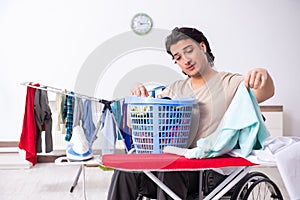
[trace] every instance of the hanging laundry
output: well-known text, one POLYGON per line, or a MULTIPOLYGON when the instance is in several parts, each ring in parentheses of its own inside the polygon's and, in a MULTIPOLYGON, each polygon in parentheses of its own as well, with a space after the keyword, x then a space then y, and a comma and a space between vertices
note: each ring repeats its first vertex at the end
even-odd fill
MULTIPOLYGON (((92 102, 92 107, 91 105, 92 111, 92 116, 94 124, 96 124, 96 130, 95 128, 94 135, 95 136, 99 135, 101 136, 101 140, 103 137, 102 133, 101 135, 102 122, 103 114, 104 114, 101 110, 104 108, 103 104, 99 102, 92 102), (101 107, 102 109, 100 109, 101 107), (96 123, 95 122, 96 120, 96 123)), ((102 143, 102 139, 101 141, 102 143)))
POLYGON ((122 111, 121 103, 120 101, 116 101, 111 104, 112 111, 118 124, 117 124, 118 126, 119 128, 122 122, 122 114, 123 116, 122 111))
MULTIPOLYGON (((63 133, 66 132, 65 140, 70 141, 72 137, 72 134, 74 126, 80 126, 80 122, 86 136, 91 145, 97 137, 97 134, 101 134, 100 131, 101 131, 105 134, 101 135, 104 137, 103 146, 104 152, 114 152, 116 139, 117 138, 116 129, 120 124, 123 124, 122 109, 120 102, 117 102, 116 106, 114 109, 115 117, 110 106, 106 107, 112 102, 103 99, 99 99, 92 97, 87 96, 72 92, 63 91, 57 88, 49 86, 32 86, 28 82, 21 84, 33 88, 39 87, 39 89, 54 92, 57 94, 56 98, 56 102, 58 119, 57 130, 61 130, 61 124, 65 123, 62 130, 63 133), (82 99, 87 99, 86 103, 84 106, 83 119, 79 115, 79 118, 75 118, 78 116, 75 106, 76 105, 74 97, 80 97, 82 101, 82 99), (104 112, 99 110, 103 109, 107 110, 104 112), (117 116, 117 121, 116 123, 115 116, 117 116), (96 123, 98 123, 96 128, 95 125, 96 123), (103 104, 105 104, 104 108, 103 108, 103 104)), ((129 136, 129 146, 130 144, 130 134, 129 136)), ((129 133, 126 130, 125 133, 129 133)))
POLYGON ((100 119, 102 114, 103 104, 98 101, 92 101, 91 106, 92 118, 95 125, 99 122, 100 119))
POLYGON ((62 131, 63 135, 64 134, 66 133, 65 124, 66 123, 62 116, 64 105, 65 100, 66 98, 65 94, 62 94, 57 92, 56 95, 56 101, 57 117, 57 125, 56 130, 58 131, 62 131), (62 124, 62 128, 61 126, 62 124))
POLYGON ((128 126, 127 121, 128 120, 127 109, 128 105, 124 103, 126 102, 124 100, 122 103, 122 119, 120 124, 119 127, 120 130, 125 144, 128 151, 131 150, 133 142, 132 139, 131 128, 128 126))
POLYGON ((116 125, 113 119, 113 114, 108 110, 110 109, 105 109, 104 113, 102 114, 100 122, 101 122, 100 125, 103 135, 102 136, 102 155, 105 154, 113 154, 115 150, 116 134, 116 125))
POLYGON ((75 98, 74 102, 73 115, 73 129, 76 126, 82 126, 83 122, 83 103, 82 98, 76 97, 75 98))
MULTIPOLYGON (((26 101, 25 106, 25 111, 23 121, 22 131, 21 133, 19 145, 18 145, 20 149, 22 149, 26 151, 26 160, 27 160, 32 163, 33 167, 35 165, 37 160, 36 155, 36 124, 34 112, 34 97, 36 89, 34 88, 27 87, 26 101)), ((34 86, 39 86, 39 84, 34 84, 34 86)), ((31 82, 30 85, 32 85, 31 82)))
POLYGON ((93 120, 92 105, 92 101, 87 99, 88 100, 85 100, 83 108, 83 127, 85 135, 89 143, 91 144, 97 139, 97 135, 95 133, 96 128, 93 120))
POLYGON ((39 89, 35 91, 34 102, 34 108, 36 124, 36 131, 37 129, 36 136, 36 149, 37 153, 41 153, 42 151, 42 131, 45 131, 45 149, 46 153, 52 152, 53 150, 52 128, 52 115, 51 110, 49 106, 48 96, 47 91, 41 90, 40 91, 39 89))
MULTIPOLYGON (((74 97, 70 95, 67 95, 64 104, 63 115, 62 115, 64 120, 65 118, 66 122, 66 133, 65 140, 69 142, 72 136, 73 122, 73 111, 74 97)), ((69 94, 74 94, 73 92, 69 92, 69 94)))

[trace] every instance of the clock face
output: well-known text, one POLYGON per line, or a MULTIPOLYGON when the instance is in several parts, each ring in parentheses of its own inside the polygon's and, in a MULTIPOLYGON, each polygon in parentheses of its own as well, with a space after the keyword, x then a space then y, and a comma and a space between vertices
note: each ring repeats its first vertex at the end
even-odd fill
POLYGON ((139 13, 134 16, 131 22, 131 27, 133 31, 137 34, 142 35, 147 34, 152 28, 153 23, 152 20, 147 14, 143 13, 139 13))

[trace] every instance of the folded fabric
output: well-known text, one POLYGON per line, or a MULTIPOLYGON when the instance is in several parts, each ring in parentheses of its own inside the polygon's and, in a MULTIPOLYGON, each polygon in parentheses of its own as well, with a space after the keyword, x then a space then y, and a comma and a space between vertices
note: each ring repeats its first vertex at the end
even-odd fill
MULTIPOLYGON (((248 90, 243 83, 241 83, 232 101, 224 115, 216 131, 207 137, 199 139, 197 142, 197 147, 190 149, 186 149, 183 155, 187 158, 206 158, 220 156, 225 154, 236 148, 241 149, 241 155, 245 157, 250 154, 253 149, 262 149, 265 140, 270 135, 263 121, 258 104, 252 90, 248 90)), ((173 153, 179 152, 177 148, 172 148, 171 152, 166 148, 164 152, 173 153)), ((181 155, 184 151, 180 151, 181 155)))

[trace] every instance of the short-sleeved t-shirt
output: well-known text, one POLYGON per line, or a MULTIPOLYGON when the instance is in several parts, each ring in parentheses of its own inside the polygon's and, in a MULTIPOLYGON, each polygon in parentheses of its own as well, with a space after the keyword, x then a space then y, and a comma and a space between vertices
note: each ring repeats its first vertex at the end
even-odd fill
POLYGON ((161 96, 167 96, 173 98, 181 98, 194 97, 197 102, 193 109, 192 121, 189 140, 188 147, 193 148, 197 146, 197 142, 200 138, 204 138, 213 133, 216 129, 233 98, 236 92, 239 85, 244 79, 242 75, 238 74, 234 74, 227 72, 218 72, 207 81, 204 85, 199 88, 194 90, 191 85, 190 78, 183 80, 179 80, 173 83, 166 88, 161 96))

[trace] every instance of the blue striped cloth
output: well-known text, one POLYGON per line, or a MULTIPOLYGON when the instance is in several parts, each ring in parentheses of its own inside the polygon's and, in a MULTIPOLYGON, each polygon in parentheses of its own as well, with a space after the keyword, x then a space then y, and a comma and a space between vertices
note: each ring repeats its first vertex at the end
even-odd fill
MULTIPOLYGON (((66 141, 70 141, 72 136, 73 124, 73 113, 74 101, 74 97, 70 95, 67 95, 65 100, 64 105, 62 116, 66 121, 66 134, 65 139, 66 141)), ((69 94, 74 94, 73 92, 69 92, 69 94)))

